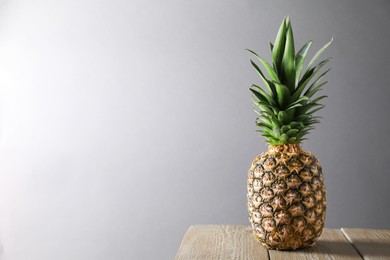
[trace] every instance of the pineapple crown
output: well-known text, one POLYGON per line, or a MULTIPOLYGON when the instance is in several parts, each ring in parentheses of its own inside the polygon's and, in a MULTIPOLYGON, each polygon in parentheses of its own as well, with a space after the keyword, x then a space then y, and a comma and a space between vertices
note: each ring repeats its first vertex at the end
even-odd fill
POLYGON ((265 60, 251 50, 247 49, 263 66, 267 72, 268 78, 251 58, 250 62, 259 75, 264 84, 264 88, 254 84, 249 88, 253 95, 253 103, 259 108, 254 110, 259 115, 256 120, 256 124, 261 128, 258 130, 270 145, 298 144, 305 139, 304 137, 313 129, 315 124, 319 122, 319 116, 314 116, 315 113, 326 106, 318 102, 327 97, 325 95, 313 98, 313 97, 328 81, 320 82, 330 69, 329 69, 317 75, 322 68, 332 59, 328 58, 315 65, 316 61, 331 43, 333 39, 323 47, 317 51, 304 70, 303 69, 305 58, 313 41, 308 41, 296 54, 294 48, 294 41, 292 28, 289 17, 285 17, 278 31, 274 44, 270 43, 272 55, 272 66, 265 60))

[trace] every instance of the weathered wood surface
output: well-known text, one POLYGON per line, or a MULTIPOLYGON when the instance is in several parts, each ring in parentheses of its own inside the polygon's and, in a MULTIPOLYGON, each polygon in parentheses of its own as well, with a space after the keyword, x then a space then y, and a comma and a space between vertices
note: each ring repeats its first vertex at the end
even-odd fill
POLYGON ((252 229, 247 226, 239 226, 229 225, 221 226, 191 226, 188 230, 184 237, 181 245, 175 259, 178 260, 211 260, 218 259, 225 260, 232 259, 236 260, 241 259, 250 260, 269 259, 267 250, 256 241, 253 236, 252 229))
POLYGON ((344 228, 340 230, 336 229, 324 229, 323 233, 315 246, 297 251, 284 251, 268 250, 254 239, 251 227, 247 226, 223 225, 210 225, 208 226, 191 226, 185 235, 176 257, 175 260, 211 260, 218 259, 224 260, 235 259, 233 260, 266 259, 276 260, 313 259, 323 260, 334 259, 352 259, 386 259, 390 260, 390 230, 356 229, 344 228))
POLYGON ((357 259, 361 260, 362 259, 359 254, 344 236, 340 230, 334 229, 324 229, 323 233, 317 242, 315 246, 308 248, 300 250, 292 251, 283 251, 269 250, 269 255, 271 260, 293 260, 297 259, 302 260, 308 259, 307 260, 317 259, 320 260, 324 259, 328 260, 332 259, 336 260, 339 259, 352 260, 357 259))
POLYGON ((342 232, 349 241, 363 257, 365 259, 390 259, 390 230, 359 229, 342 228, 342 232))

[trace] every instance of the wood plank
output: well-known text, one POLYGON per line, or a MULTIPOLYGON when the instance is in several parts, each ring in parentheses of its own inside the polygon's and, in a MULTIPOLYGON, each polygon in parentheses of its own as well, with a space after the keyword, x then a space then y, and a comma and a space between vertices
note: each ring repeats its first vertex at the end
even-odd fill
POLYGON ((184 237, 175 259, 178 260, 209 260, 219 259, 223 260, 232 259, 236 260, 240 259, 247 260, 251 259, 255 260, 262 259, 269 259, 268 250, 255 240, 252 231, 251 227, 247 226, 225 225, 213 225, 205 226, 191 226, 186 233, 184 237))
POLYGON ((283 251, 269 250, 270 260, 283 260, 287 259, 292 260, 297 259, 302 260, 306 259, 310 260, 315 259, 322 260, 322 259, 326 260, 335 259, 333 260, 342 259, 362 259, 358 252, 354 248, 344 236, 341 230, 335 229, 324 229, 324 230, 316 245, 312 247, 300 250, 294 251, 283 251))
POLYGON ((357 249, 364 259, 390 259, 390 230, 361 229, 342 228, 342 232, 344 233, 346 237, 353 245, 357 249))

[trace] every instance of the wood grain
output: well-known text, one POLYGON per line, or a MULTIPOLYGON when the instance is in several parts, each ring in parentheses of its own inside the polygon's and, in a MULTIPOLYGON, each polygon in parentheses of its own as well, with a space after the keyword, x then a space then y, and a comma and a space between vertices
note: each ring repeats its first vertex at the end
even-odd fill
POLYGON ((372 259, 390 259, 390 230, 361 229, 341 228, 342 232, 344 233, 346 237, 353 245, 363 257, 365 259, 371 260, 372 259))
POLYGON ((236 260, 265 259, 277 260, 312 259, 363 259, 390 259, 390 230, 356 229, 345 228, 340 230, 334 229, 324 229, 323 233, 315 246, 306 249, 294 251, 282 251, 268 250, 255 240, 253 236, 251 227, 247 226, 223 225, 211 225, 207 226, 191 226, 185 235, 175 259, 178 260, 211 260, 218 259, 225 260, 232 259, 236 260))
POLYGON ((312 247, 300 250, 294 251, 281 251, 269 250, 270 260, 283 260, 287 259, 291 260, 298 259, 306 259, 310 260, 315 259, 321 260, 322 259, 352 259, 362 259, 358 253, 344 236, 340 230, 332 229, 324 229, 324 230, 316 245, 312 247))
POLYGON ((252 229, 248 226, 222 225, 210 226, 191 226, 188 230, 184 237, 181 245, 175 259, 178 260, 209 260, 219 259, 223 260, 234 259, 234 260, 243 259, 248 260, 269 259, 268 250, 256 241, 253 236, 252 229))

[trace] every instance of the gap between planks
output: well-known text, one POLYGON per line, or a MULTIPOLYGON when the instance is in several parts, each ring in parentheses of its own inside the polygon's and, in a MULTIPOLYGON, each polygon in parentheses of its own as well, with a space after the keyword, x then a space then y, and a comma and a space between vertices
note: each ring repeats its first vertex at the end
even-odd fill
POLYGON ((346 228, 342 228, 341 230, 350 243, 351 243, 363 258, 369 260, 386 259, 390 259, 390 230, 372 229, 362 229, 346 228))

